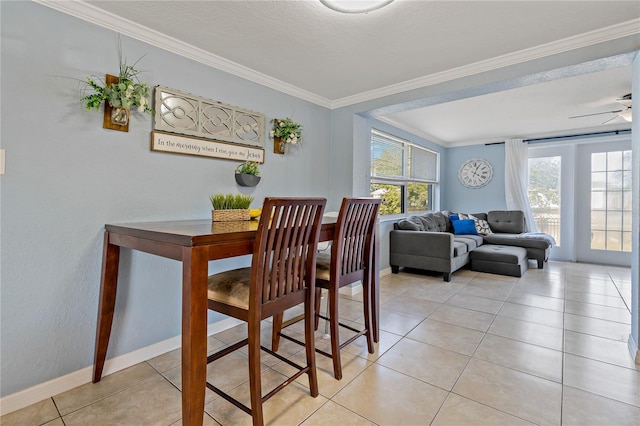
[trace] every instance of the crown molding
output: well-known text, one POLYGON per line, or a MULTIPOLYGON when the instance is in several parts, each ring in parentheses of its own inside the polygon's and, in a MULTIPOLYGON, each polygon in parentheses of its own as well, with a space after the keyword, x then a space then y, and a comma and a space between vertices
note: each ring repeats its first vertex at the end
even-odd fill
POLYGON ((339 108, 407 91, 418 89, 429 86, 522 63, 609 41, 621 38, 640 34, 640 18, 629 21, 537 46, 459 67, 370 91, 332 101, 331 109, 339 108))
POLYGON ((278 91, 326 108, 331 108, 331 101, 323 97, 221 57, 129 20, 105 11, 80 0, 66 1, 44 0, 31 0, 36 3, 130 37, 159 48, 195 61, 278 91))
POLYGON ((374 119, 384 123, 420 137, 428 141, 438 145, 446 148, 450 147, 449 143, 438 139, 420 129, 399 122, 387 116, 376 116, 378 117, 373 117, 374 119))
POLYGON ((34 2, 105 28, 109 29, 165 50, 264 86, 329 109, 336 109, 407 91, 413 90, 537 59, 629 36, 640 34, 640 18, 519 51, 418 78, 366 92, 334 100, 328 99, 198 48, 161 33, 100 9, 81 0, 66 1, 46 0, 31 0, 34 2))

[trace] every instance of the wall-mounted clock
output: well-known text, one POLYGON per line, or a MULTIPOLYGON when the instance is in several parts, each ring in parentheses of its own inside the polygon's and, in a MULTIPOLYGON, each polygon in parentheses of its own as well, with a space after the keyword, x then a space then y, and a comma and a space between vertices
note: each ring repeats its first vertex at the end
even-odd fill
POLYGON ((479 158, 474 158, 463 163, 458 172, 458 178, 462 185, 469 188, 479 188, 483 187, 489 183, 493 176, 493 169, 491 164, 487 160, 479 158))

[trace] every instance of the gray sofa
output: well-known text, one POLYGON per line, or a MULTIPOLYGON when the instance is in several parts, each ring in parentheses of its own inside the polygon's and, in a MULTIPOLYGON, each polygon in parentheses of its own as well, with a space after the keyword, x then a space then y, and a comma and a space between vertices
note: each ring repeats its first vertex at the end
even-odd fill
POLYGON ((517 276, 521 276, 528 267, 528 259, 536 260, 538 268, 542 269, 548 258, 553 239, 545 234, 527 234, 523 211, 491 211, 487 213, 472 213, 476 218, 487 221, 492 231, 490 235, 454 235, 451 221, 449 217, 452 213, 447 211, 427 213, 421 216, 411 216, 396 223, 390 234, 390 264, 393 273, 398 273, 400 267, 406 267, 441 272, 445 281, 450 281, 452 273, 470 263, 473 270, 517 276))

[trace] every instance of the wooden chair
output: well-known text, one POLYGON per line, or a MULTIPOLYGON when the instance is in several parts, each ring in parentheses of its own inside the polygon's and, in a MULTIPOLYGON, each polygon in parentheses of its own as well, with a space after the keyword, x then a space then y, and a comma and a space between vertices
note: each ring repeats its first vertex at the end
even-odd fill
MULTIPOLYGON (((317 349, 318 353, 333 359, 334 375, 337 380, 342 379, 342 369, 340 355, 340 350, 362 335, 366 336, 369 353, 374 353, 372 333, 372 323, 371 311, 372 307, 371 292, 372 273, 371 266, 373 259, 374 243, 373 239, 379 210, 380 199, 368 198, 345 198, 342 203, 338 217, 330 254, 321 252, 317 257, 316 276, 316 292, 315 309, 316 315, 315 328, 318 328, 319 317, 328 320, 331 339, 331 354, 317 349), (364 329, 358 330, 339 322, 338 303, 338 292, 340 288, 358 281, 362 281, 363 291, 364 329), (328 289, 329 319, 320 314, 320 289, 328 289), (357 333, 344 342, 339 343, 339 325, 357 333)), ((291 337, 281 333, 282 329, 300 320, 299 316, 283 324, 283 314, 276 314, 273 319, 272 349, 277 352, 280 336, 303 345, 303 343, 291 337)))
POLYGON ((224 272, 208 276, 208 308, 247 322, 248 338, 209 356, 207 362, 212 362, 248 344, 249 377, 251 409, 208 382, 207 387, 252 416, 254 425, 264 424, 262 404, 277 392, 304 373, 308 375, 311 396, 317 397, 318 389, 315 360, 314 332, 315 276, 316 249, 326 199, 320 198, 265 198, 253 252, 251 267, 224 272), (304 303, 306 366, 300 366, 262 346, 260 338, 260 320, 282 313, 287 309, 304 303), (260 353, 261 349, 298 369, 297 373, 263 397, 261 393, 261 372, 260 353))

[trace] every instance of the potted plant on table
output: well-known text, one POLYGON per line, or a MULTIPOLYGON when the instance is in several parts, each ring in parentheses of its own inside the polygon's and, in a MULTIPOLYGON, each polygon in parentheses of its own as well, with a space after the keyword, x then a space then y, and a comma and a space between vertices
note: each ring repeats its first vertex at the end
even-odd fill
POLYGON ((253 196, 241 194, 222 194, 218 193, 210 196, 210 200, 212 205, 212 219, 214 222, 235 221, 246 221, 250 220, 249 208, 254 198, 253 196))
POLYGON ((260 174, 259 163, 252 161, 245 161, 238 166, 235 171, 235 179, 237 183, 241 186, 248 187, 253 187, 257 185, 261 179, 260 174))
POLYGON ((303 126, 300 124, 295 122, 289 117, 282 119, 275 119, 271 120, 272 126, 272 130, 270 131, 270 135, 274 140, 274 153, 283 154, 285 153, 285 148, 299 145, 302 140, 302 132, 303 126))

